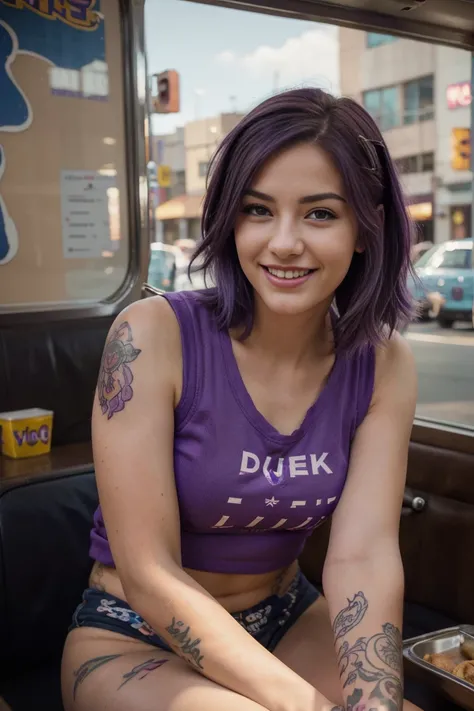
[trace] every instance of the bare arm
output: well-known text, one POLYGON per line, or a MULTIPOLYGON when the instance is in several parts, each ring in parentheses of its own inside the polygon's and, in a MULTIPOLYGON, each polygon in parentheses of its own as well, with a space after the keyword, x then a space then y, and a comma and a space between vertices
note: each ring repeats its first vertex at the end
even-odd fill
POLYGON ((159 297, 134 304, 121 315, 112 328, 105 348, 93 417, 93 444, 100 500, 114 559, 128 602, 195 670, 222 685, 253 700, 271 711, 320 711, 328 701, 311 686, 265 649, 244 630, 223 607, 182 569, 179 512, 173 469, 174 412, 180 394, 182 362, 179 328, 169 305, 159 297))
POLYGON ((402 624, 404 581, 399 545, 399 523, 405 483, 408 449, 416 402, 417 390, 415 365, 407 343, 397 333, 386 348, 378 352, 375 389, 371 407, 354 440, 347 483, 333 519, 330 542, 323 575, 323 583, 330 610, 346 708, 361 711, 382 707, 388 711, 400 711, 403 703, 402 624))

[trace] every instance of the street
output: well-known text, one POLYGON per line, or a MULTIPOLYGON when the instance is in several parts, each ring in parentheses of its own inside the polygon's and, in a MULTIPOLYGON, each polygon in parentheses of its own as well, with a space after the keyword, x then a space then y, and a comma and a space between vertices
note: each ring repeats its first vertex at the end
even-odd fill
POLYGON ((413 324, 405 334, 415 355, 418 369, 419 389, 417 415, 466 425, 474 427, 474 329, 468 324, 458 324, 452 329, 440 329, 436 322, 413 324))

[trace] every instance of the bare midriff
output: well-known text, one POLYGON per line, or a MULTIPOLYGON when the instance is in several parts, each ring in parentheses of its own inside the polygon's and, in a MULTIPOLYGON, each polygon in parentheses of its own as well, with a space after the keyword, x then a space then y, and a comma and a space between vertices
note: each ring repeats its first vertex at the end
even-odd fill
MULTIPOLYGON (((298 570, 298 564, 295 560, 290 566, 269 573, 254 575, 231 574, 213 573, 189 569, 185 569, 188 574, 211 595, 229 612, 238 612, 248 609, 273 594, 283 595, 291 584, 298 570)), ((93 567, 89 580, 90 587, 102 590, 112 596, 128 602, 118 573, 116 569, 96 562, 93 567)))

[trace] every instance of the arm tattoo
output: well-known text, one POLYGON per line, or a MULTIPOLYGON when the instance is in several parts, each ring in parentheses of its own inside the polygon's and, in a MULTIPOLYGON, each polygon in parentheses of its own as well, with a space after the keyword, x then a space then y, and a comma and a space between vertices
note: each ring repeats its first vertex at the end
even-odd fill
POLYGON ((129 323, 125 321, 111 333, 104 349, 100 367, 97 390, 100 406, 103 414, 109 419, 116 413, 124 409, 125 403, 132 399, 133 395, 131 384, 133 380, 133 374, 128 364, 134 361, 142 351, 134 347, 132 331, 129 323))
POLYGON ((172 623, 165 629, 175 641, 175 645, 180 651, 183 657, 193 665, 202 670, 203 669, 202 662, 204 655, 202 655, 200 649, 201 639, 197 638, 193 640, 190 631, 190 627, 185 625, 184 621, 177 621, 173 616, 172 623))
POLYGON ((334 637, 335 641, 344 636, 361 622, 364 617, 368 607, 368 603, 367 600, 362 592, 358 592, 352 600, 348 599, 348 604, 336 617, 333 624, 334 637))
POLYGON ((369 704, 364 703, 360 703, 363 695, 362 689, 355 689, 353 693, 347 698, 346 711, 378 711, 378 708, 371 708, 369 704))
MULTIPOLYGON (((107 655, 98 657, 88 660, 81 665, 78 670, 74 671, 75 681, 73 689, 73 697, 75 701, 78 688, 92 672, 107 663, 123 656, 122 654, 116 654, 112 655, 107 655)), ((133 667, 131 671, 122 675, 123 680, 118 689, 119 690, 130 681, 135 678, 142 680, 151 672, 163 666, 170 659, 163 659, 152 658, 133 667)))
MULTIPOLYGON (((335 640, 342 639, 337 654, 343 689, 359 681, 375 684, 369 695, 369 701, 385 706, 388 711, 401 711, 403 702, 402 678, 403 674, 402 655, 402 634, 392 623, 382 624, 382 631, 369 637, 360 637, 351 645, 347 640, 342 641, 348 631, 355 629, 360 623, 368 608, 368 603, 363 593, 359 592, 352 600, 348 600, 348 606, 337 615, 333 625, 335 640)), ((370 704, 360 703, 363 693, 362 689, 356 688, 347 700, 347 711, 371 711, 370 704)))

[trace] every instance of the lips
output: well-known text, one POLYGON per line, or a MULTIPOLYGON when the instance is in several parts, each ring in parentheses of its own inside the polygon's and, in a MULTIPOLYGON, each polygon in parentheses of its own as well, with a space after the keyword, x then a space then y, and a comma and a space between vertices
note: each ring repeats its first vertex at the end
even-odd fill
POLYGON ((279 289, 294 289, 299 287, 312 277, 313 273, 317 271, 316 269, 309 269, 294 267, 287 267, 283 268, 272 266, 269 267, 261 265, 267 280, 275 287, 279 289))

